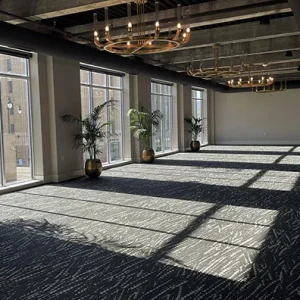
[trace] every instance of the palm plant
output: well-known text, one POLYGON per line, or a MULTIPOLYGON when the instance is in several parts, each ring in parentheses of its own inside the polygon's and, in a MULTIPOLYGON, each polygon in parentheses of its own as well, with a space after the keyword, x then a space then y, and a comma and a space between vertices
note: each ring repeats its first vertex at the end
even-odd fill
POLYGON ((163 117, 163 115, 160 110, 156 110, 151 113, 146 110, 143 106, 139 112, 138 110, 133 108, 128 111, 128 115, 130 118, 130 129, 133 133, 134 137, 144 142, 145 144, 145 148, 150 148, 151 146, 151 139, 153 132, 153 126, 156 130, 159 125, 159 124, 163 117))
POLYGON ((197 140, 199 133, 203 131, 203 120, 205 119, 197 118, 196 118, 192 116, 192 118, 184 118, 184 119, 187 123, 189 127, 189 132, 192 133, 192 140, 195 141, 197 140))
POLYGON ((70 115, 64 115, 60 118, 67 123, 73 123, 82 125, 82 132, 74 135, 74 148, 76 149, 82 147, 83 152, 88 152, 91 159, 96 159, 96 155, 103 152, 97 147, 97 141, 102 139, 108 135, 107 126, 111 123, 107 122, 103 122, 105 108, 110 107, 114 105, 116 101, 114 100, 109 100, 100 105, 96 106, 93 110, 87 117, 83 118, 70 115))

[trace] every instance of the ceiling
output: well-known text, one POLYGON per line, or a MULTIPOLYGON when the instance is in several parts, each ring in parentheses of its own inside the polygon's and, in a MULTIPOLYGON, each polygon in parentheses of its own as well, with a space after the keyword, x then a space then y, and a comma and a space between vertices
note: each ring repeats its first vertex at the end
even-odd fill
MULTIPOLYGON (((189 42, 182 47, 165 53, 137 56, 131 58, 178 72, 185 73, 192 56, 197 68, 202 60, 203 68, 214 68, 214 51, 212 47, 215 44, 220 44, 220 55, 219 66, 228 68, 232 62, 237 69, 242 63, 253 65, 253 75, 271 75, 277 80, 300 81, 300 71, 298 71, 300 63, 300 28, 297 22, 299 16, 293 5, 296 0, 241 0, 237 1, 227 0, 187 0, 181 1, 159 0, 159 11, 161 31, 167 32, 169 28, 176 29, 176 7, 179 2, 182 6, 183 19, 188 6, 190 11, 191 38, 189 42), (292 56, 287 56, 287 51, 291 51, 292 56)), ((79 1, 65 0, 58 1, 32 0, 23 1, 15 0, 1 0, 0 5, 0 14, 1 20, 62 38, 89 45, 93 48, 93 12, 97 13, 100 28, 104 28, 104 7, 108 7, 112 36, 126 34, 127 14, 127 3, 131 0, 83 0, 79 1)), ((148 0, 145 6, 145 18, 150 24, 154 24, 154 0, 148 0)), ((214 80, 221 84, 226 84, 227 79, 218 78, 214 80)), ((135 5, 132 5, 132 16, 136 14, 135 5)))

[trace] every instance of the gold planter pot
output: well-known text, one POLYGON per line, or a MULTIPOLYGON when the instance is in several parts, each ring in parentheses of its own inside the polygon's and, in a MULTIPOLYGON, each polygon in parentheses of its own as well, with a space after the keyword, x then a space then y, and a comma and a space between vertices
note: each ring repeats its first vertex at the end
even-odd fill
POLYGON ((200 142, 198 141, 192 141, 191 140, 190 147, 193 152, 196 152, 200 150, 200 142))
POLYGON ((102 164, 100 159, 87 159, 85 163, 85 173, 87 176, 91 178, 95 178, 99 177, 102 171, 102 164))
POLYGON ((147 148, 143 150, 142 154, 142 158, 143 162, 147 163, 151 163, 153 162, 155 157, 154 150, 151 148, 147 148))

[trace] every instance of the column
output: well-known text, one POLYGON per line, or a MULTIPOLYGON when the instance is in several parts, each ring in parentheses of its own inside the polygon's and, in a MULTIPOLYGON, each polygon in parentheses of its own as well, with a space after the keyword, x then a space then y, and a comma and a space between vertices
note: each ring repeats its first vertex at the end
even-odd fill
POLYGON ((33 58, 32 64, 32 100, 34 163, 35 179, 42 179, 46 182, 58 182, 78 177, 84 175, 82 149, 73 150, 73 135, 81 130, 79 125, 65 123, 61 120, 61 116, 65 114, 69 114, 80 117, 81 113, 80 78, 80 67, 79 62, 58 57, 40 56, 33 58))

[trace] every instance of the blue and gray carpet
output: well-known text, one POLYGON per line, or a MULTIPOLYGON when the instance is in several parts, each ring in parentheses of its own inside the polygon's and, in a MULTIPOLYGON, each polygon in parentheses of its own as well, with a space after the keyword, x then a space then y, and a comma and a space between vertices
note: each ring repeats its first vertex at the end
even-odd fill
POLYGON ((49 300, 55 299, 136 300, 283 300, 300 299, 300 147, 285 146, 275 147, 210 146, 204 148, 198 153, 181 153, 158 159, 152 165, 142 164, 132 164, 104 171, 100 178, 95 180, 84 178, 60 184, 43 186, 0 196, 0 299, 49 300))

